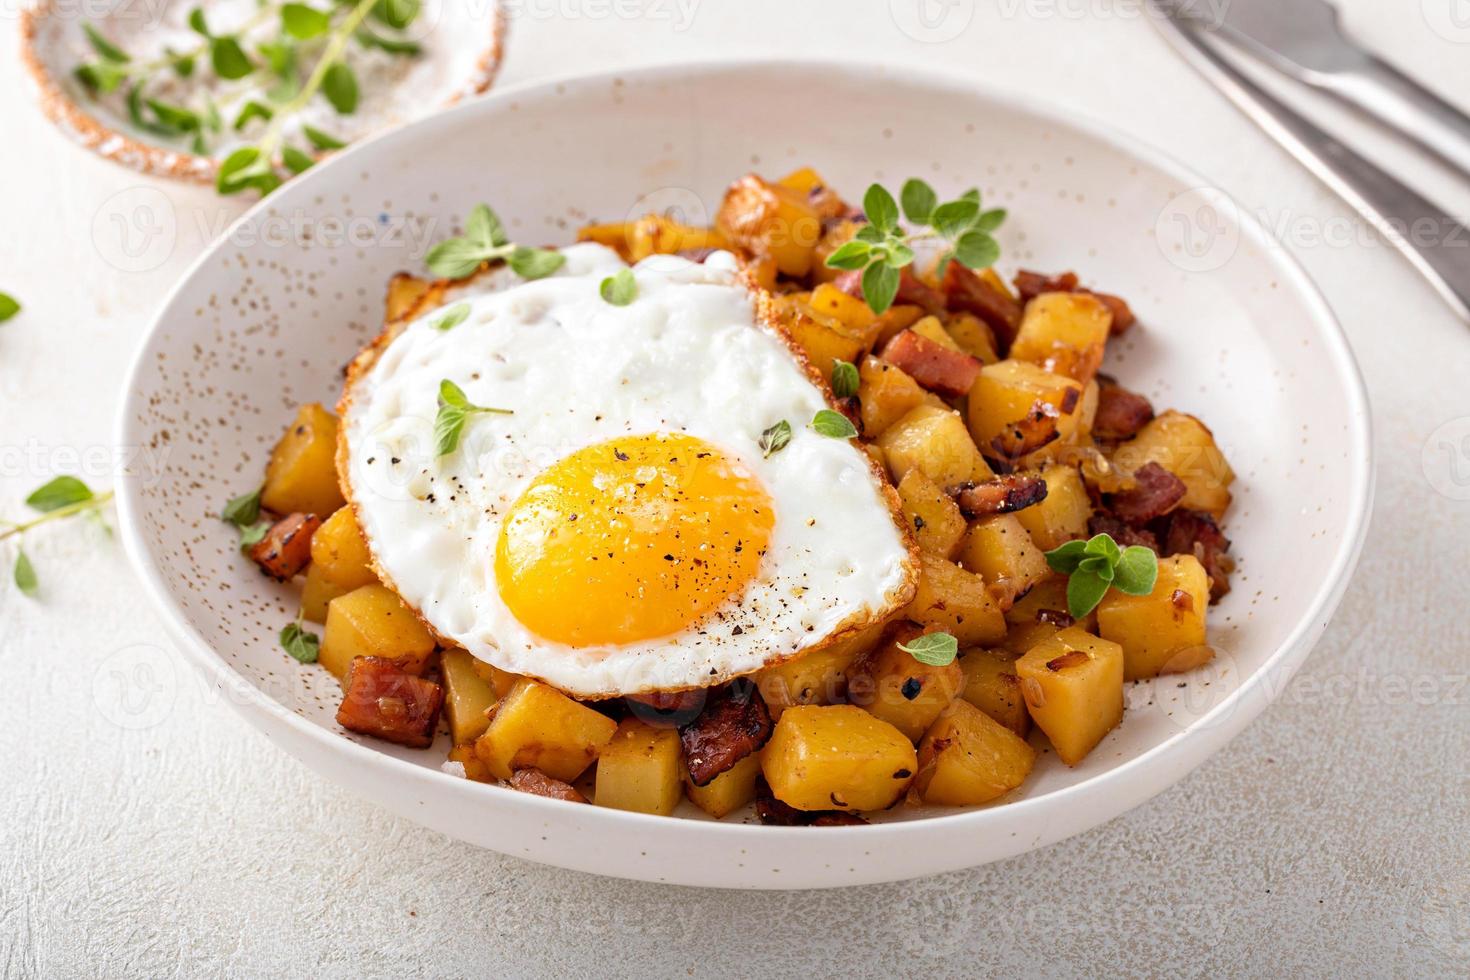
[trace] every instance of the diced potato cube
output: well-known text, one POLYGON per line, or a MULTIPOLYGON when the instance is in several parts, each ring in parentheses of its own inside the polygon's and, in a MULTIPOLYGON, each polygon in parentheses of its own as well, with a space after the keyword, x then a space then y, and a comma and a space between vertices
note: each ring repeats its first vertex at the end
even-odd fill
POLYGON ((905 515, 921 548, 931 553, 947 558, 952 557, 966 531, 966 522, 957 504, 919 469, 913 468, 903 477, 897 488, 905 515))
POLYGON ((1034 766, 1036 752, 1026 741, 965 700, 952 703, 921 739, 918 756, 919 767, 914 784, 915 790, 926 803, 951 806, 973 806, 999 798, 1022 784, 1034 766))
POLYGON ((1208 661, 1210 655, 1200 650, 1206 644, 1206 615, 1210 596, 1208 576, 1200 562, 1192 555, 1177 555, 1159 560, 1158 576, 1153 591, 1146 596, 1133 596, 1111 588, 1097 608, 1097 624, 1101 636, 1122 646, 1124 653, 1124 678, 1130 681, 1191 669, 1208 661))
POLYGON ((1115 463, 1129 471, 1136 470, 1148 462, 1156 462, 1185 483, 1187 492, 1179 505, 1183 508, 1208 512, 1219 521, 1231 500, 1230 487, 1236 476, 1217 445, 1210 430, 1195 417, 1175 411, 1166 411, 1147 423, 1133 439, 1120 445, 1112 458, 1115 463))
POLYGON ((678 731, 668 728, 655 728, 633 718, 626 718, 618 725, 615 733, 598 755, 594 801, 596 805, 631 811, 664 815, 671 814, 683 796, 681 748, 678 731))
POLYGON ((804 166, 782 177, 777 183, 785 187, 805 195, 809 195, 814 191, 828 186, 826 182, 814 168, 804 166))
POLYGON ((911 327, 926 315, 925 309, 917 305, 897 303, 878 316, 876 323, 877 334, 873 347, 879 350, 897 334, 911 327))
POLYGON ((1082 394, 1082 385, 1070 378, 1051 373, 1038 366, 1022 360, 1009 359, 984 366, 968 394, 968 426, 975 443, 987 451, 994 451, 994 442, 1008 427, 1025 418, 1039 400, 1050 404, 1057 412, 1057 438, 1030 455, 1044 457, 1054 452, 1060 444, 1066 444, 1075 432, 1079 418, 1077 410, 1082 394))
POLYGON ((1020 682, 1015 667, 1016 658, 1009 651, 975 648, 964 653, 958 662, 964 678, 964 686, 959 696, 1022 738, 1026 737, 1030 729, 1030 717, 1020 690, 1020 682))
POLYGON ((757 782, 761 777, 761 753, 752 753, 739 761, 731 768, 716 776, 705 786, 697 786, 685 776, 685 789, 689 799, 703 811, 718 819, 744 807, 755 799, 757 782))
POLYGON ((396 661, 401 669, 410 674, 420 674, 436 645, 434 638, 423 624, 395 593, 378 583, 361 587, 329 602, 318 662, 339 679, 344 679, 353 659, 357 657, 376 657, 396 661))
POLYGON ((968 482, 978 482, 992 478, 993 473, 982 457, 958 413, 944 407, 921 403, 884 430, 877 440, 887 459, 892 478, 899 483, 910 469, 918 468, 937 486, 946 489, 968 482))
POLYGON ((811 269, 815 247, 822 236, 822 222, 804 193, 765 180, 753 174, 738 179, 727 191, 716 217, 716 226, 727 239, 756 253, 772 256, 781 274, 796 278, 804 277, 811 269))
POLYGON ((913 742, 892 725, 853 705, 789 707, 782 715, 762 753, 762 770, 775 798, 798 810, 880 810, 892 805, 907 788, 918 765, 913 742))
POLYGON ((484 783, 492 783, 496 781, 489 771, 476 755, 472 744, 460 744, 451 748, 447 755, 449 761, 457 762, 464 767, 466 779, 484 783))
POLYGON ((916 334, 934 342, 949 350, 962 352, 962 348, 949 334, 937 316, 930 315, 918 320, 910 329, 916 334))
POLYGON ((987 583, 1012 600, 1027 593, 1032 587, 1051 573, 1045 556, 1015 514, 996 514, 977 519, 969 526, 959 550, 959 562, 966 569, 981 575, 987 583))
POLYGON ((498 700, 497 694, 474 668, 475 658, 466 651, 459 649, 446 649, 441 656, 441 670, 445 693, 444 707, 452 740, 457 745, 473 741, 483 734, 489 723, 486 713, 498 700))
POLYGON ((329 603, 334 599, 352 590, 330 581, 318 565, 312 564, 307 567, 301 598, 302 617, 306 620, 317 623, 325 623, 327 618, 329 603))
POLYGON ((1047 485, 1047 497, 1038 503, 1015 512, 1015 517, 1029 533, 1033 541, 1043 552, 1052 550, 1069 540, 1088 537, 1088 522, 1093 510, 1091 499, 1075 465, 1058 463, 1044 467, 1039 474, 1047 485))
POLYGON ((1038 644, 1052 637, 1064 627, 1044 620, 1039 620, 1026 623, 1009 625, 1007 635, 1000 646, 1008 653, 1017 657, 1027 652, 1038 644))
POLYGON ((845 692, 847 668, 857 659, 873 648, 880 640, 885 627, 882 622, 872 624, 844 638, 786 661, 764 668, 755 675, 755 681, 773 719, 778 718, 787 707, 802 704, 827 705, 839 700, 845 692))
POLYGON ((864 347, 863 338, 846 335, 833 327, 835 321, 815 314, 798 301, 790 305, 789 312, 784 319, 784 324, 793 339, 802 349, 811 363, 823 377, 830 377, 834 360, 853 362, 862 354, 864 347))
POLYGON ((576 702, 546 685, 523 677, 498 704, 486 731, 475 743, 476 753, 493 775, 500 779, 509 779, 515 769, 535 767, 553 778, 568 782, 573 781, 595 760, 617 730, 617 723, 593 709, 576 702))
POLYGON ((871 348, 877 335, 877 316, 864 301, 849 295, 829 283, 816 285, 807 304, 817 313, 829 317, 842 324, 845 335, 862 341, 865 349, 871 348))
POLYGON ((326 579, 349 590, 379 581, 371 566, 371 556, 352 507, 344 506, 327 518, 311 539, 312 568, 319 568, 326 579))
POLYGON ((522 679, 520 675, 503 670, 477 658, 472 658, 472 667, 484 682, 490 685, 497 700, 505 697, 518 681, 522 679))
MULTIPOLYGON (((1052 573, 1035 585, 1008 610, 1005 615, 1008 622, 1019 625, 1031 625, 1039 622, 1062 621, 1063 626, 1077 625, 1089 632, 1096 632, 1096 616, 1094 611, 1074 624, 1070 617, 1066 595, 1068 582, 1068 576, 1052 573)), ((1029 646, 1019 652, 1030 650, 1029 646)))
POLYGON ((268 460, 261 502, 264 508, 279 514, 310 513, 324 518, 342 507, 345 501, 340 489, 335 463, 338 423, 336 418, 319 404, 313 403, 301 406, 295 419, 274 447, 268 460))
POLYGON ((979 359, 986 364, 993 364, 1000 360, 996 351, 992 332, 988 326, 978 317, 971 313, 957 313, 949 316, 944 323, 944 328, 961 350, 979 359))
POLYGON ((1036 296, 1026 305, 1020 327, 1008 356, 1058 370, 1085 382, 1090 381, 1100 363, 1112 323, 1112 313, 1096 296, 1084 293, 1052 292, 1036 296))
POLYGON ((422 279, 406 273, 397 273, 389 280, 385 305, 385 323, 390 323, 404 319, 412 312, 434 287, 434 283, 430 280, 422 279))
POLYGON ((870 354, 859 365, 860 384, 858 393, 864 437, 876 438, 912 409, 924 403, 926 399, 926 392, 914 379, 901 370, 870 354))
POLYGON ((1006 635, 1006 624, 1003 613, 980 576, 938 556, 921 554, 921 571, 915 594, 905 613, 910 620, 953 634, 961 646, 992 645, 1000 643, 1006 635))
POLYGON ((687 226, 660 215, 648 215, 627 226, 627 255, 630 260, 636 262, 655 254, 672 254, 685 250, 696 250, 705 248, 728 249, 730 244, 716 229, 687 226))
POLYGON ((925 664, 900 648, 900 644, 909 644, 923 634, 923 630, 906 624, 891 629, 885 641, 850 668, 848 673, 847 700, 899 729, 912 741, 917 741, 950 702, 958 696, 964 682, 962 672, 956 661, 940 666, 925 664))
POLYGON ((1061 761, 1074 767, 1121 721, 1124 709, 1123 684, 1124 653, 1118 644, 1094 636, 1073 626, 1040 643, 1016 662, 1016 670, 1021 682, 1021 692, 1034 722, 1047 735, 1061 761))

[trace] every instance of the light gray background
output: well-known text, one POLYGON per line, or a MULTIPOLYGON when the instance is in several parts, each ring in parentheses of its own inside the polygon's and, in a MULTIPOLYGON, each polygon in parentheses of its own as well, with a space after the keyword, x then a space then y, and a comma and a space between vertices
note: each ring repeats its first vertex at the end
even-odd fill
MULTIPOLYGON (((1328 293, 1365 368, 1375 408, 1380 480, 1374 526, 1358 576, 1326 638, 1279 702, 1215 759, 1149 804, 1086 835, 1003 864, 920 881, 833 893, 746 893, 667 889, 554 870, 471 849, 391 817, 322 782, 243 723, 173 657, 116 544, 86 523, 46 529, 26 543, 45 583, 39 601, 0 589, 0 963, 7 974, 68 975, 605 975, 1149 974, 1406 975, 1470 970, 1470 707, 1465 565, 1470 545, 1470 336, 1401 260, 1174 58, 1130 0, 929 0, 927 28, 910 0, 682 0, 532 0, 517 5, 504 83, 580 69, 729 54, 830 54, 944 66, 1072 106, 1182 157, 1266 220, 1328 293)), ((14 61, 0 58, 1 287, 22 297, 27 312, 0 328, 0 514, 17 516, 22 496, 56 472, 81 472, 99 487, 112 483, 112 419, 125 363, 164 292, 240 206, 203 191, 146 181, 70 147, 36 112, 14 61), (173 243, 129 259, 115 217, 158 187, 176 204, 173 243)), ((1358 0, 1343 4, 1351 28, 1454 99, 1470 89, 1470 6, 1458 0, 1358 0)), ((1464 214, 1470 191, 1354 124, 1374 150, 1464 214)), ((771 111, 802 112, 800 92, 771 111)), ((12 3, 0 23, 14 45, 12 3)))

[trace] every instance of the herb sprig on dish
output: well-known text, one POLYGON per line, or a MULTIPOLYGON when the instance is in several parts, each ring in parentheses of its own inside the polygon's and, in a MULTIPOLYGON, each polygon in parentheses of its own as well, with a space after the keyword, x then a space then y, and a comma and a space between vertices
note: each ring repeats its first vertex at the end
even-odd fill
MULTIPOLYGON (((113 497, 113 491, 94 492, 84 481, 72 476, 59 476, 37 488, 25 500, 25 504, 40 515, 23 522, 0 521, 0 541, 19 536, 43 524, 80 515, 88 515, 110 531, 100 511, 113 497)), ((12 581, 24 595, 35 596, 39 591, 39 578, 33 563, 23 549, 18 548, 12 572, 12 581)))
POLYGON ((420 13, 421 0, 337 0, 322 7, 302 2, 265 2, 253 16, 228 32, 211 26, 202 7, 191 9, 186 22, 200 40, 181 50, 166 49, 162 56, 140 60, 107 39, 94 24, 83 28, 95 58, 76 67, 74 75, 93 96, 125 91, 124 102, 132 126, 164 141, 186 142, 195 154, 205 155, 237 134, 260 129, 252 144, 237 148, 221 162, 215 185, 221 194, 233 194, 250 188, 267 194, 282 183, 277 166, 298 174, 314 163, 310 150, 333 150, 345 145, 339 138, 305 124, 300 129, 310 148, 286 143, 284 126, 320 93, 340 116, 355 113, 360 99, 359 82, 345 55, 350 43, 408 57, 420 54, 420 46, 401 35, 420 13), (255 86, 226 119, 202 83, 182 99, 171 94, 182 87, 180 80, 203 79, 206 73, 224 82, 251 81, 255 86))
POLYGON ((490 207, 482 203, 473 207, 465 221, 465 235, 443 240, 430 250, 425 261, 430 271, 440 278, 459 279, 471 275, 484 263, 503 259, 516 274, 527 280, 539 279, 556 272, 565 262, 565 256, 555 250, 527 247, 511 242, 500 219, 490 207))
POLYGON ((1067 591, 1068 610, 1073 619, 1081 619, 1098 606, 1110 587, 1129 595, 1149 595, 1157 582, 1158 560, 1156 553, 1149 548, 1137 545, 1121 548, 1108 533, 1100 533, 1087 540, 1072 540, 1045 554, 1048 564, 1055 571, 1069 576, 1067 591))
POLYGON ((940 272, 952 260, 974 270, 994 265, 1001 253, 992 235, 1007 216, 1003 209, 983 209, 980 190, 972 188, 954 200, 942 203, 931 186, 915 177, 904 184, 900 193, 903 217, 922 230, 907 233, 900 224, 900 204, 881 184, 871 184, 864 197, 864 211, 869 223, 858 230, 854 238, 837 248, 826 260, 827 267, 851 271, 861 270, 864 300, 875 313, 883 313, 892 305, 900 284, 902 270, 916 261, 915 243, 940 242, 940 272))
POLYGON ((7 321, 19 313, 23 307, 14 297, 9 294, 4 292, 0 292, 0 323, 7 321))
POLYGON ((454 452, 458 446, 462 432, 469 418, 479 414, 513 414, 512 410, 478 406, 471 403, 461 388, 453 382, 446 379, 441 381, 438 398, 438 409, 434 429, 437 456, 443 456, 454 452))
POLYGON ((897 644, 898 649, 908 653, 917 661, 932 666, 944 666, 954 661, 958 654, 958 642, 956 637, 946 632, 931 632, 918 637, 906 644, 902 643, 897 644))

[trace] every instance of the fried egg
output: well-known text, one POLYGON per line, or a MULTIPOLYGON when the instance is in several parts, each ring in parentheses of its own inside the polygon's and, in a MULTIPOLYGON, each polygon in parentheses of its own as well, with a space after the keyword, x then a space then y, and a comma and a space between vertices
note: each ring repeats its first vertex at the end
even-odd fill
POLYGON ((592 243, 564 248, 565 266, 552 277, 524 283, 502 271, 474 281, 358 358, 343 394, 339 465, 378 572, 442 639, 503 670, 538 678, 574 696, 592 698, 710 686, 810 650, 889 615, 909 600, 916 575, 910 540, 892 494, 860 444, 819 434, 809 425, 827 397, 785 335, 762 322, 732 256, 719 252, 701 264, 661 255, 633 266, 637 297, 621 307, 601 298, 601 281, 627 267, 614 251, 592 243), (438 455, 434 429, 442 380, 457 384, 472 405, 503 410, 470 414, 453 451, 438 455), (791 428, 789 444, 767 454, 761 435, 784 420, 791 428))

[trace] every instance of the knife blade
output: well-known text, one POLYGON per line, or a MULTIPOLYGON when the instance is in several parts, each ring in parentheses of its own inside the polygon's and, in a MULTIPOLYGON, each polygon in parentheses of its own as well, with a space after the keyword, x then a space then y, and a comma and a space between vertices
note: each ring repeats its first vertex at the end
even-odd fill
POLYGON ((1147 0, 1156 16, 1150 18, 1165 40, 1248 117, 1354 209, 1413 264, 1461 318, 1470 321, 1470 235, 1463 226, 1437 206, 1265 91, 1214 49, 1219 37, 1202 23, 1198 13, 1186 10, 1172 0, 1147 0), (1432 229, 1427 235, 1415 229, 1432 229))

